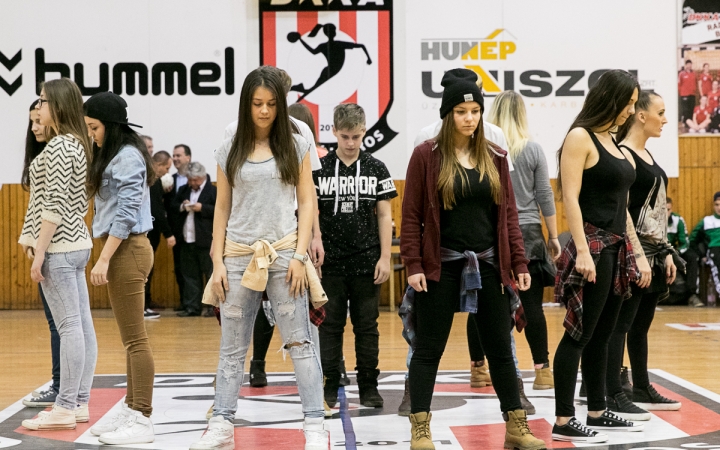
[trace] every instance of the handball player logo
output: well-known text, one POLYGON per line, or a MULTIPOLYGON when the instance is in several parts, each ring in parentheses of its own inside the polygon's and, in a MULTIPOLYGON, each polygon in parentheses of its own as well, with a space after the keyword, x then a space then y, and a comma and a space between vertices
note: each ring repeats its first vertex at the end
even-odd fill
POLYGON ((392 0, 386 0, 378 5, 345 5, 350 2, 333 2, 329 5, 317 5, 318 2, 301 2, 297 0, 260 0, 261 64, 275 66, 288 72, 293 81, 287 100, 289 105, 298 102, 308 106, 315 119, 317 142, 332 151, 337 146, 332 131, 334 107, 342 103, 357 103, 365 109, 367 130, 363 142, 364 150, 375 153, 398 134, 387 125, 387 115, 393 99, 392 52, 392 0))

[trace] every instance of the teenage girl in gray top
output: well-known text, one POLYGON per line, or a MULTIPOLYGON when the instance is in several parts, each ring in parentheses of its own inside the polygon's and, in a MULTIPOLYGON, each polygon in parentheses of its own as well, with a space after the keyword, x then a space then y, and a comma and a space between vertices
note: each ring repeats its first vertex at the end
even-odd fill
POLYGON ((530 260, 528 267, 532 280, 530 289, 519 292, 527 320, 525 334, 531 349, 536 375, 533 389, 553 389, 554 383, 549 366, 547 327, 542 305, 544 286, 554 286, 555 268, 549 257, 555 259, 559 256, 561 248, 558 239, 553 191, 550 185, 546 159, 542 149, 537 143, 530 141, 525 106, 521 96, 515 91, 504 91, 494 100, 490 113, 490 121, 502 129, 508 143, 508 148, 515 170, 510 173, 518 211, 518 218, 524 242, 526 258, 530 260), (549 233, 546 246, 540 219, 541 210, 549 233))
POLYGON ((219 167, 217 174, 217 201, 215 206, 212 291, 215 298, 220 300, 222 334, 213 417, 205 434, 190 449, 234 448, 234 419, 238 404, 237 394, 242 383, 245 358, 252 336, 254 320, 261 305, 263 288, 256 290, 246 287, 248 275, 263 275, 267 277, 266 290, 284 343, 283 350, 289 353, 293 361, 304 416, 305 450, 328 449, 328 434, 323 427, 324 416, 321 367, 318 352, 312 343, 305 275, 305 262, 310 241, 313 218, 317 213, 313 194, 314 189, 308 152, 311 146, 303 138, 293 136, 282 83, 275 70, 261 66, 246 77, 241 92, 238 127, 232 145, 224 145, 214 153, 219 167), (238 246, 264 247, 272 256, 263 256, 258 253, 236 256, 232 254, 238 246), (289 239, 291 243, 283 247, 278 243, 289 239), (294 202, 297 192, 297 219, 294 202))

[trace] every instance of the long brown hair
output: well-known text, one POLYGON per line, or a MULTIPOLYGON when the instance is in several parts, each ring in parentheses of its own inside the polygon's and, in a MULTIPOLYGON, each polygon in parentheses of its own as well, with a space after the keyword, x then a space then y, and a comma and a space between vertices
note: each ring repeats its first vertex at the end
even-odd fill
MULTIPOLYGON (((627 106, 636 88, 640 94, 641 90, 635 75, 623 70, 615 69, 602 74, 597 82, 589 91, 582 108, 570 127, 568 133, 575 128, 593 129, 610 124, 606 132, 613 128, 618 117, 627 106)), ((564 141, 557 153, 557 163, 558 169, 557 186, 560 198, 562 198, 561 160, 564 141)))
POLYGON ((74 137, 83 145, 87 162, 91 162, 91 142, 84 119, 83 100, 81 92, 77 85, 71 80, 67 78, 61 78, 42 83, 41 88, 45 93, 51 117, 55 127, 46 127, 46 141, 48 142, 56 136, 70 134, 74 137))
MULTIPOLYGON (((441 164, 438 185, 444 209, 451 210, 455 204, 454 182, 458 172, 461 176, 462 187, 463 193, 468 183, 466 172, 457 159, 454 140, 455 130, 454 115, 452 111, 443 118, 441 129, 436 139, 441 156, 441 164)), ((495 166, 489 145, 484 136, 483 121, 479 120, 478 126, 469 142, 470 152, 470 160, 474 162, 481 181, 487 176, 490 182, 493 199, 496 204, 501 204, 502 190, 498 171, 495 166)))
POLYGON ((238 118, 238 127, 230 149, 227 161, 227 175, 229 186, 234 187, 236 175, 240 169, 254 150, 255 142, 255 125, 252 119, 252 101, 255 91, 261 86, 272 93, 276 101, 276 117, 273 123, 269 138, 270 147, 276 162, 281 179, 284 183, 295 186, 299 183, 300 175, 300 163, 294 142, 283 83, 276 70, 263 66, 249 73, 245 79, 241 91, 238 118))

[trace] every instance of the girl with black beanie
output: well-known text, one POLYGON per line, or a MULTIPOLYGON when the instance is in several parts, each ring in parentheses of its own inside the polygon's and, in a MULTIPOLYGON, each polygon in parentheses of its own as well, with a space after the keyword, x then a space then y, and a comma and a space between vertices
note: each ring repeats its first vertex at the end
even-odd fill
POLYGON ((533 436, 528 426, 526 411, 522 411, 510 340, 511 312, 519 306, 513 273, 517 275, 517 288, 527 290, 530 282, 505 151, 485 140, 482 123, 483 96, 476 84, 477 75, 468 69, 452 69, 443 78, 444 90, 440 112, 443 123, 436 140, 426 141, 414 149, 407 171, 401 238, 401 254, 408 271, 409 295, 414 295, 416 346, 409 368, 412 431, 411 450, 434 450, 430 428, 430 405, 439 363, 447 342, 455 311, 466 311, 475 314, 491 370, 492 382, 500 401, 506 428, 505 447, 526 450, 544 449, 546 444, 533 436))

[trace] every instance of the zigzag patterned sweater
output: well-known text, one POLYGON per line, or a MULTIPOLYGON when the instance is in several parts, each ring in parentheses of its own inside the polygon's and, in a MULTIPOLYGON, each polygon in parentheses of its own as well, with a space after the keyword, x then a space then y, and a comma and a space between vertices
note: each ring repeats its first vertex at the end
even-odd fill
POLYGON ((83 145, 72 135, 55 136, 30 165, 30 199, 19 243, 35 248, 43 220, 57 224, 57 229, 46 252, 51 253, 68 252, 92 248, 92 241, 84 219, 88 211, 88 202, 86 185, 87 169, 87 161, 83 145))

